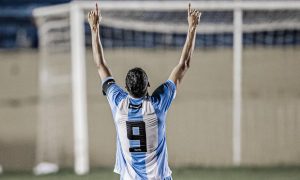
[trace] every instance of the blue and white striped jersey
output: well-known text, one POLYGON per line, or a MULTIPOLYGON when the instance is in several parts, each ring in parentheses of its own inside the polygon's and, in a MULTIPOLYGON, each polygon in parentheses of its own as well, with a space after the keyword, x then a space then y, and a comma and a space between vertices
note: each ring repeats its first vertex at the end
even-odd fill
POLYGON ((142 98, 133 98, 126 92, 119 87, 112 78, 107 78, 103 84, 103 93, 106 95, 111 108, 116 129, 117 134, 116 161, 114 172, 120 174, 120 179, 129 180, 158 180, 171 179, 171 171, 168 165, 168 157, 166 141, 166 117, 167 111, 176 94, 176 85, 170 80, 168 80, 156 89, 151 96, 146 96, 142 98))

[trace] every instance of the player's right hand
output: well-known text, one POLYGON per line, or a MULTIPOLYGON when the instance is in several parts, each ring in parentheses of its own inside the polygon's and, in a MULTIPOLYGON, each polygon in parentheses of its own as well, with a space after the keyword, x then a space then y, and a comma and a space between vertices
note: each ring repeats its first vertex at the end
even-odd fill
POLYGON ((200 21, 201 13, 200 11, 195 9, 191 9, 191 5, 189 2, 188 13, 188 21, 189 27, 196 27, 199 23, 200 21))
POLYGON ((88 21, 90 26, 93 31, 96 31, 99 27, 100 22, 102 18, 100 11, 98 8, 97 2, 96 4, 96 9, 92 10, 88 13, 88 21))

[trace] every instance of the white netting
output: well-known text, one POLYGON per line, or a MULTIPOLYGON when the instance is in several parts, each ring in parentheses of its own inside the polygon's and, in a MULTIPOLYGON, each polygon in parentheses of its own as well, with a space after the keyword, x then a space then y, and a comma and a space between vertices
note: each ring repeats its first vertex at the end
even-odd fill
MULTIPOLYGON (((103 24, 110 27, 141 31, 149 32, 168 33, 186 33, 187 28, 186 11, 184 10, 180 11, 176 10, 160 11, 107 11, 103 10, 103 24)), ((276 10, 274 11, 245 11, 243 20, 244 22, 244 31, 247 32, 273 30, 300 29, 300 10, 276 10)), ((211 34, 214 33, 233 32, 233 11, 202 11, 201 26, 198 32, 211 34)))
MULTIPOLYGON (((121 8, 117 7, 104 6, 102 9, 102 28, 101 35, 104 47, 169 47, 181 47, 185 39, 185 35, 187 28, 186 12, 185 8, 179 8, 171 5, 163 10, 153 10, 153 7, 133 8, 130 6, 121 8)), ((243 10, 243 21, 244 43, 250 45, 267 45, 300 44, 299 36, 300 28, 300 10, 295 10, 274 9, 270 10, 243 10)), ((224 9, 211 10, 202 10, 200 34, 196 41, 196 46, 210 47, 225 46, 232 46, 233 18, 233 9, 224 9)), ((45 46, 50 49, 60 46, 68 48, 70 40, 70 24, 69 18, 70 14, 66 5, 64 10, 54 14, 43 16, 38 16, 38 20, 40 39, 40 47, 45 46)), ((86 22, 85 26, 86 34, 86 44, 90 45, 90 34, 88 26, 86 22)), ((84 13, 87 14, 89 8, 83 6, 84 13)), ((153 6, 158 4, 161 2, 155 2, 153 6)))
POLYGON ((41 168, 44 163, 52 163, 55 165, 63 166, 70 165, 73 160, 72 156, 66 156, 67 146, 68 142, 72 139, 72 99, 71 95, 72 91, 71 86, 71 72, 70 49, 70 23, 68 14, 58 14, 60 15, 47 18, 40 18, 36 21, 39 26, 39 48, 40 52, 39 71, 39 118, 37 131, 38 133, 37 140, 36 161, 37 165, 33 173, 37 174, 52 173, 56 171, 48 171, 41 168))

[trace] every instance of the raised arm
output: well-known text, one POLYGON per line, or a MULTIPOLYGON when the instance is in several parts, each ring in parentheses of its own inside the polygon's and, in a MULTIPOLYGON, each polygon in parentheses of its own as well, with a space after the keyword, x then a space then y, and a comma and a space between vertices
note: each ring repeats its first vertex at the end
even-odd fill
POLYGON ((94 61, 98 69, 98 72, 100 77, 102 81, 106 78, 112 75, 107 65, 106 61, 104 57, 103 48, 101 42, 99 32, 100 34, 100 27, 99 27, 101 19, 101 14, 98 8, 98 6, 96 3, 96 8, 95 10, 91 10, 88 14, 88 21, 91 29, 92 39, 92 45, 94 61))
POLYGON ((189 3, 188 12, 188 29, 187 36, 182 52, 180 60, 177 66, 173 69, 169 79, 173 81, 177 87, 181 82, 185 74, 189 68, 190 66, 190 62, 194 48, 196 35, 196 30, 200 20, 201 15, 200 11, 193 9, 191 9, 191 5, 189 3))

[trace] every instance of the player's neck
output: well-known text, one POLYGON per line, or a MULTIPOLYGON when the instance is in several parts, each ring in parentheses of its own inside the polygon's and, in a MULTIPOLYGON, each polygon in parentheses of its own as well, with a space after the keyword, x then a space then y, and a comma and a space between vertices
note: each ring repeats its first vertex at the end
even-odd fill
POLYGON ((133 95, 129 94, 129 96, 131 99, 138 100, 144 99, 144 98, 149 96, 148 91, 144 96, 140 97, 134 97, 133 95))

